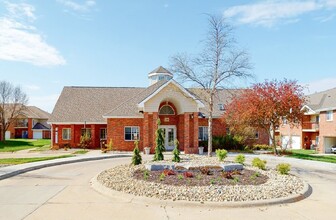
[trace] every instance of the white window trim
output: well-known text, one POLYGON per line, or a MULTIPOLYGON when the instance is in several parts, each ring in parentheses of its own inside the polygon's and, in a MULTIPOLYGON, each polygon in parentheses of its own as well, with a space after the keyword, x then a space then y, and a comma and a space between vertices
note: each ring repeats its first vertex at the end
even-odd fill
POLYGON ((327 111, 326 114, 326 121, 333 121, 333 111, 331 110, 329 111, 327 111), (328 118, 329 112, 330 114, 331 112, 331 116, 329 120, 328 118))
MULTIPOLYGON (((199 126, 199 130, 201 128, 203 128, 203 132, 202 136, 205 136, 204 135, 204 129, 207 130, 208 128, 208 126, 199 126)), ((198 137, 199 141, 207 141, 209 139, 204 140, 203 139, 203 137, 201 138, 202 137, 198 137)), ((209 134, 208 137, 209 138, 209 134)))
POLYGON ((100 131, 99 136, 100 140, 107 140, 107 128, 100 128, 100 131), (101 138, 102 130, 105 130, 105 138, 103 139, 101 138))
POLYGON ((176 115, 176 113, 174 109, 171 105, 167 104, 166 104, 162 106, 161 107, 159 110, 158 114, 161 115, 176 115), (164 106, 168 106, 173 110, 173 114, 161 114, 160 112, 163 107, 166 107, 164 106))
POLYGON ((62 131, 62 140, 71 140, 71 128, 63 128, 62 131), (65 139, 63 133, 64 135, 64 130, 68 130, 69 132, 68 131, 69 138, 67 139, 65 139))
POLYGON ((124 129, 124 141, 134 141, 132 142, 136 141, 140 141, 140 127, 138 126, 125 126, 124 129), (137 127, 138 129, 138 139, 136 140, 132 139, 130 140, 126 140, 125 136, 126 132, 126 128, 127 128, 130 127, 131 129, 131 139, 132 137, 132 128, 137 127))

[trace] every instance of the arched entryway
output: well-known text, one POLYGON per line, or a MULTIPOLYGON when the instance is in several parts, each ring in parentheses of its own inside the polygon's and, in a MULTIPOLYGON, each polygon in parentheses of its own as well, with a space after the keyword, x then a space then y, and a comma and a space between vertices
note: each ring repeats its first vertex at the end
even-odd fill
POLYGON ((162 124, 158 127, 162 129, 163 129, 165 140, 165 147, 167 151, 170 151, 174 149, 174 142, 176 138, 177 140, 177 134, 178 118, 177 111, 173 103, 166 101, 168 102, 162 102, 159 107, 158 112, 159 117, 162 124))

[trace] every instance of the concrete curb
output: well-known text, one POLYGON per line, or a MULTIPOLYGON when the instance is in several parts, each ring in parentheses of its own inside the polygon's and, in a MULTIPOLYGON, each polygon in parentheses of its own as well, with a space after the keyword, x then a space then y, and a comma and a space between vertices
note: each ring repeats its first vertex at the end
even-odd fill
POLYGON ((6 167, 0 169, 0 180, 6 179, 17 175, 31 171, 54 166, 67 164, 90 161, 107 159, 116 158, 131 157, 131 155, 123 154, 119 154, 121 155, 106 155, 102 156, 82 157, 76 157, 64 158, 46 161, 36 162, 6 167))
POLYGON ((120 201, 129 202, 137 204, 149 204, 163 206, 177 206, 198 207, 221 208, 239 208, 256 207, 274 205, 282 204, 287 203, 292 203, 300 201, 308 197, 312 194, 312 189, 310 185, 304 181, 304 185, 303 189, 300 193, 296 195, 292 195, 288 197, 264 200, 251 201, 237 202, 204 202, 185 201, 179 200, 175 201, 171 200, 163 200, 141 196, 137 196, 130 194, 125 193, 110 189, 99 182, 97 178, 99 174, 90 181, 90 182, 93 189, 102 194, 111 197, 120 201))

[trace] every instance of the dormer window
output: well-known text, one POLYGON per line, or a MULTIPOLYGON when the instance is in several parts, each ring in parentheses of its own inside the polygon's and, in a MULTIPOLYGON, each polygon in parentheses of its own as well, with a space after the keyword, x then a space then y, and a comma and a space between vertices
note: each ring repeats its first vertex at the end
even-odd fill
POLYGON ((218 109, 221 111, 225 111, 225 109, 224 104, 220 103, 219 105, 218 103, 218 109))
POLYGON ((165 106, 162 106, 159 112, 159 115, 173 115, 175 114, 174 110, 171 106, 167 105, 163 105, 165 106))

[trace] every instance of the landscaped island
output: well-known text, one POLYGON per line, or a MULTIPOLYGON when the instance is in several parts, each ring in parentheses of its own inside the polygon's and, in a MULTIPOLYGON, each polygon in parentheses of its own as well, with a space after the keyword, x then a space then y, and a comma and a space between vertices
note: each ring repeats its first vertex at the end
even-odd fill
POLYGON ((215 157, 209 157, 190 155, 183 155, 180 163, 174 163, 170 161, 148 162, 143 165, 122 165, 102 172, 97 178, 100 183, 111 189, 139 196, 143 196, 166 200, 205 201, 221 202, 228 201, 249 201, 262 200, 287 197, 293 195, 299 195, 302 191, 304 187, 304 182, 296 176, 290 175, 280 175, 276 170, 264 170, 249 166, 244 166, 243 170, 223 171, 222 166, 233 162, 221 162, 215 157), (172 169, 166 169, 159 171, 154 171, 148 170, 149 165, 168 165, 172 169))

